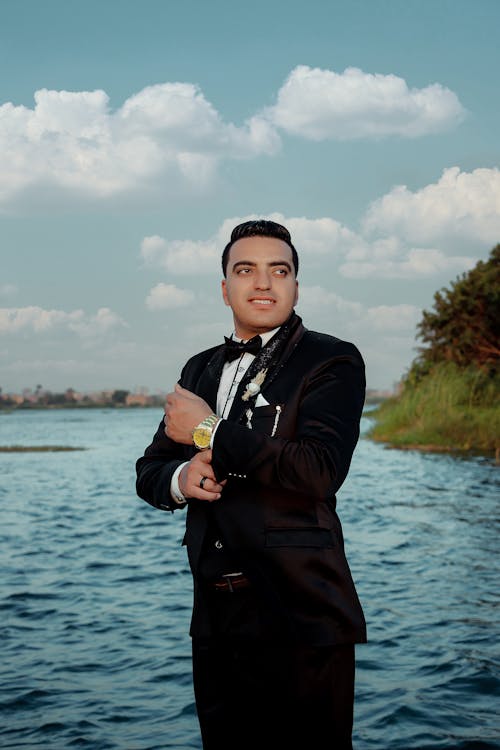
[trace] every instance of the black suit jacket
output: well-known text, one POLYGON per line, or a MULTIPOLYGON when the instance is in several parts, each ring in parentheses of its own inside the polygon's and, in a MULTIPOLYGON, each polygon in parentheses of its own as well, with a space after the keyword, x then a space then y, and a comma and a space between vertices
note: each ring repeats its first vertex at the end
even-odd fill
MULTIPOLYGON (((220 499, 212 503, 188 500, 185 540, 194 581, 194 601, 191 636, 209 635, 204 588, 198 572, 205 536, 212 517, 234 559, 253 583, 266 605, 281 618, 282 636, 317 645, 366 641, 365 620, 345 555, 341 525, 336 512, 336 493, 345 479, 359 435, 359 424, 365 396, 364 362, 356 346, 331 336, 304 329, 300 318, 293 313, 290 333, 260 391, 270 405, 252 408, 251 418, 247 411, 250 405, 241 398, 248 378, 240 386, 229 415, 217 428, 213 446, 213 465, 218 479, 228 479, 220 499)), ((170 494, 171 477, 178 465, 192 456, 195 447, 180 445, 165 437, 162 421, 151 444, 137 463, 137 493, 156 508, 173 511, 178 508, 170 494)), ((224 360, 223 347, 214 347, 191 358, 182 371, 180 384, 204 398, 215 412, 217 391, 224 360)))

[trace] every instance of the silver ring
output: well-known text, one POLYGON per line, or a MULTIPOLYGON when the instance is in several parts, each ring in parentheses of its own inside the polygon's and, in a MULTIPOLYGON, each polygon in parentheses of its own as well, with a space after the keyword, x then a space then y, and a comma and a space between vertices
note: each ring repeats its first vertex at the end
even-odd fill
POLYGON ((199 486, 202 490, 204 488, 204 484, 208 477, 204 476, 200 479, 199 486))

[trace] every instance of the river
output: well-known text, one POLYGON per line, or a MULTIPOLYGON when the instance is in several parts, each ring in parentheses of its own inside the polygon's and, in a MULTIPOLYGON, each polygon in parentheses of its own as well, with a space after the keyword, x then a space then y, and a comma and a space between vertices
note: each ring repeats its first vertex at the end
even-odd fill
MULTIPOLYGON (((183 512, 161 513, 135 496, 135 461, 149 442, 162 415, 155 409, 73 409, 0 413, 0 445, 60 445, 84 447, 85 451, 0 453, 0 747, 25 750, 40 747, 57 750, 79 747, 95 750, 186 750, 201 747, 192 691, 189 628, 192 592, 185 551, 180 545, 184 523, 183 512)), ((348 478, 338 494, 338 510, 344 529, 347 554, 367 619, 369 643, 357 647, 354 750, 487 750, 500 748, 499 579, 499 468, 489 459, 390 450, 363 437, 370 422, 366 415, 348 478)))

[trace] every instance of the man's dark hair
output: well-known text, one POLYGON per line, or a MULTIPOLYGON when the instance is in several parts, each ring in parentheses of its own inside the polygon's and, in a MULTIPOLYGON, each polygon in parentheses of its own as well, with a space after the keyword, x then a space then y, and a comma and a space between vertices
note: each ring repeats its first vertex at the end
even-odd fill
POLYGON ((239 224, 232 230, 231 237, 222 254, 222 269, 225 278, 226 276, 230 247, 237 241, 244 238, 256 236, 275 238, 284 241, 291 249, 295 274, 297 277, 299 264, 297 251, 291 241, 291 237, 289 231, 282 225, 270 220, 258 219, 260 220, 252 220, 239 224))

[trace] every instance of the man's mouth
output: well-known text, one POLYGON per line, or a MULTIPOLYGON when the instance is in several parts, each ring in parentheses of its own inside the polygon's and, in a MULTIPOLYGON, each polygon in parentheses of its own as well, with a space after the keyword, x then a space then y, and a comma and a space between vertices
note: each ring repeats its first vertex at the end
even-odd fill
POLYGON ((269 298, 251 298, 250 301, 251 303, 259 305, 272 305, 275 301, 269 298))

